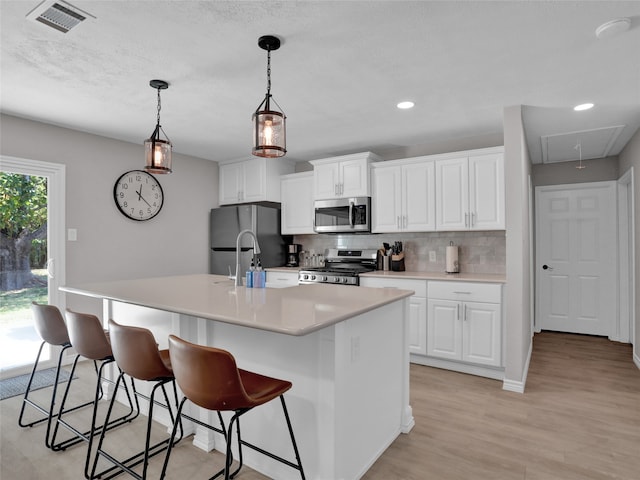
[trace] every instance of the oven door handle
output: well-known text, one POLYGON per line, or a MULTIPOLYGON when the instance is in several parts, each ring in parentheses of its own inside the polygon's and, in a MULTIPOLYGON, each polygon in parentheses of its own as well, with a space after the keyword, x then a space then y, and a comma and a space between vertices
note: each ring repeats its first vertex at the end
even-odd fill
POLYGON ((354 222, 355 224, 354 215, 354 203, 355 202, 351 201, 349 203, 349 224, 351 228, 354 228, 354 222))

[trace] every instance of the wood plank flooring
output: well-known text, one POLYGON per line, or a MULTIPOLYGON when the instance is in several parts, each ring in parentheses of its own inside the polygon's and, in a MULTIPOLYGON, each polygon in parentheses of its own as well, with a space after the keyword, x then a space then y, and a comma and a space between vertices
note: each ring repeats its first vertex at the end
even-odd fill
MULTIPOLYGON (((551 480, 640 479, 640 370, 632 363, 630 346, 595 337, 545 332, 535 336, 533 352, 525 395, 502 390, 502 382, 418 365, 411 366, 411 399, 416 425, 410 434, 400 436, 364 476, 364 480, 512 480, 551 480)), ((0 478, 4 480, 81 478, 86 446, 78 446, 63 452, 51 452, 43 446, 44 427, 19 429, 16 422, 21 399, 15 397, 0 402, 0 478)), ((188 441, 180 443, 172 455, 169 479, 207 479, 222 463, 222 455, 216 452, 206 453, 194 447, 188 441)), ((130 425, 113 431, 113 439, 123 450, 131 450, 131 444, 139 444, 145 422, 137 421, 130 425)), ((237 480, 260 480, 266 478, 246 467, 237 480)), ((157 456, 150 464, 150 478, 158 478, 163 458, 157 456)), ((91 379, 89 363, 80 376, 91 379)))
POLYGON ((408 435, 401 435, 365 476, 365 480, 398 479, 440 479, 543 480, 640 479, 640 372, 632 362, 630 345, 614 343, 599 337, 544 332, 536 335, 525 394, 502 391, 502 382, 414 365, 411 370, 412 404, 417 427, 408 435))

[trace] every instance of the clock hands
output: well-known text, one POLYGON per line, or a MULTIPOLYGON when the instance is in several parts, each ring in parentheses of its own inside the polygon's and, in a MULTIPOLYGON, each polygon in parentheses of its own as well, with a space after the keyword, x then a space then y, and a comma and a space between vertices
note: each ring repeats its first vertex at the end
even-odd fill
POLYGON ((150 208, 151 206, 147 201, 142 195, 141 193, 142 189, 142 186, 140 186, 140 191, 136 191, 134 192, 138 194, 138 199, 140 202, 141 198, 150 208))

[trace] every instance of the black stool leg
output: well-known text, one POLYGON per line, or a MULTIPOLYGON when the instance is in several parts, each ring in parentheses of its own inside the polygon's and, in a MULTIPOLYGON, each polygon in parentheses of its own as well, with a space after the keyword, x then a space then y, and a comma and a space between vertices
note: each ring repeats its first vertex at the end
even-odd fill
POLYGON ((290 419, 283 395, 280 396, 280 397, 283 410, 286 420, 288 428, 292 442, 296 459, 301 476, 302 480, 305 480, 305 477, 298 449, 290 419))

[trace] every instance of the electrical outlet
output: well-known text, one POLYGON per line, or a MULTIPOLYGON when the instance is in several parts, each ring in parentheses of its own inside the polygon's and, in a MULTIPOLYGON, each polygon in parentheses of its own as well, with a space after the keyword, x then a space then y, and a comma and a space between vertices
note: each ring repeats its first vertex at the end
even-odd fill
POLYGON ((429 254, 429 261, 432 262, 436 262, 436 251, 430 251, 429 254))
POLYGON ((68 232, 68 241, 77 241, 77 229, 71 228, 69 228, 67 234, 68 232))

